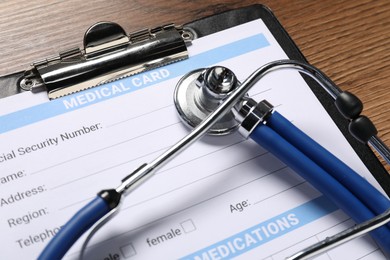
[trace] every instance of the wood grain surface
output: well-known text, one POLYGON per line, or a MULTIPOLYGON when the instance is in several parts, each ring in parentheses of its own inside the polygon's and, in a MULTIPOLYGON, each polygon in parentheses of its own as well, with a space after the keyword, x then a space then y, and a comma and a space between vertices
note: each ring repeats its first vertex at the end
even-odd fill
POLYGON ((27 68, 32 61, 54 54, 74 46, 81 46, 83 34, 88 27, 98 21, 111 21, 119 23, 129 32, 170 22, 179 24, 229 9, 260 3, 264 4, 271 8, 287 31, 310 62, 324 71, 343 89, 357 94, 365 104, 364 113, 373 120, 386 144, 390 146, 390 79, 389 75, 390 65, 390 4, 388 0, 323 0, 319 1, 301 0, 266 0, 259 2, 251 0, 230 1, 216 0, 170 1, 132 0, 99 0, 95 1, 75 0, 62 1, 20 0, 2 0, 0 4, 0 37, 1 57, 0 75, 6 74, 27 68))

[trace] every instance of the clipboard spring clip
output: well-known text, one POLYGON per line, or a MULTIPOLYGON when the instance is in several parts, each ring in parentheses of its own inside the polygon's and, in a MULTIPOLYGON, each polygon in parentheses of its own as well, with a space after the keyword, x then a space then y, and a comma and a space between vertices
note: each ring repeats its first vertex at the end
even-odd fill
POLYGON ((84 48, 72 48, 62 52, 55 56, 49 57, 32 63, 31 68, 25 71, 24 75, 20 81, 19 86, 22 90, 35 92, 47 91, 49 99, 54 99, 80 91, 124 77, 129 76, 174 62, 188 58, 187 46, 193 39, 193 34, 179 26, 169 24, 150 29, 144 29, 128 34, 118 24, 111 22, 99 22, 90 27, 84 35, 84 48))

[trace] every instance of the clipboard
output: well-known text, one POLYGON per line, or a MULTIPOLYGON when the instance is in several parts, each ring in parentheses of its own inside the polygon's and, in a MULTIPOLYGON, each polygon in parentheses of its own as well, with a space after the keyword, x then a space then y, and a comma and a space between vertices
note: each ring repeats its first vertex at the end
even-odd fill
MULTIPOLYGON (((298 60, 307 62, 304 56, 274 15, 270 9, 263 5, 258 4, 217 14, 184 24, 183 27, 188 29, 194 34, 195 38, 200 38, 222 30, 227 29, 257 19, 262 19, 290 59, 298 60)), ((320 86, 312 79, 306 75, 302 75, 307 83, 336 124, 355 151, 388 195, 390 195, 390 176, 370 148, 366 145, 360 143, 350 136, 348 129, 348 123, 340 114, 337 110, 332 99, 321 86, 320 86)), ((0 98, 17 94, 21 91, 18 85, 24 72, 18 72, 0 77, 0 98)))
MULTIPOLYGON (((306 61, 306 59, 280 24, 276 18, 268 8, 262 5, 256 5, 225 12, 184 24, 183 28, 187 29, 192 32, 195 38, 201 38, 214 33, 258 19, 262 19, 280 45, 288 56, 290 58, 295 60, 306 61)), ((333 101, 327 94, 315 81, 304 75, 302 75, 305 80, 313 92, 332 118, 355 151, 388 195, 390 194, 390 177, 377 158, 371 150, 365 145, 359 143, 349 136, 347 123, 334 106, 333 101)), ((0 78, 0 97, 4 97, 17 94, 22 91, 18 86, 22 77, 25 72, 18 72, 0 78)))

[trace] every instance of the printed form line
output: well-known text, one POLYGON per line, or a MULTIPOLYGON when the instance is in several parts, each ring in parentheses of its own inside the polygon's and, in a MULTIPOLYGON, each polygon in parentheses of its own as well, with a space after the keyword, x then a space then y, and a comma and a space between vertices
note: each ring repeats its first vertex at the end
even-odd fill
POLYGON ((175 105, 171 104, 168 104, 170 105, 163 106, 153 110, 149 111, 146 113, 138 115, 135 116, 118 122, 116 122, 106 126, 107 128, 119 125, 123 123, 127 123, 127 122, 135 119, 140 118, 146 115, 152 114, 158 111, 161 112, 161 110, 173 107, 175 105))
MULTIPOLYGON (((255 205, 263 202, 270 198, 275 196, 284 192, 298 187, 299 186, 300 186, 306 183, 306 181, 304 181, 297 183, 297 184, 290 187, 286 189, 274 194, 263 199, 257 201, 253 203, 255 205)), ((285 166, 287 167, 283 167, 278 170, 279 171, 284 170, 282 169, 286 169, 289 167, 285 166)))
POLYGON ((357 258, 359 259, 357 260, 362 259, 366 257, 375 253, 376 252, 381 252, 379 253, 383 254, 381 250, 379 248, 375 250, 374 250, 359 258, 357 258))

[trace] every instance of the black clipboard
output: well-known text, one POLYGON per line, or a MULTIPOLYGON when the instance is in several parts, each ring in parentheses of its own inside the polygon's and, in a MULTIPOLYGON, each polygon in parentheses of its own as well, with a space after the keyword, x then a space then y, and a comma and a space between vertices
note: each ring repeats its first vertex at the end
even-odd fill
MULTIPOLYGON (((258 4, 217 14, 184 24, 183 27, 188 29, 194 34, 195 39, 257 19, 262 19, 289 58, 292 59, 306 62, 305 58, 299 49, 295 44, 269 8, 263 5, 258 4)), ((334 105, 333 99, 327 94, 325 90, 312 79, 305 75, 302 75, 308 85, 314 93, 350 144, 356 153, 388 195, 390 196, 390 176, 376 156, 368 146, 360 143, 349 134, 348 129, 348 123, 340 114, 334 105)), ((24 72, 17 72, 0 78, 0 98, 20 93, 18 83, 24 72)))

